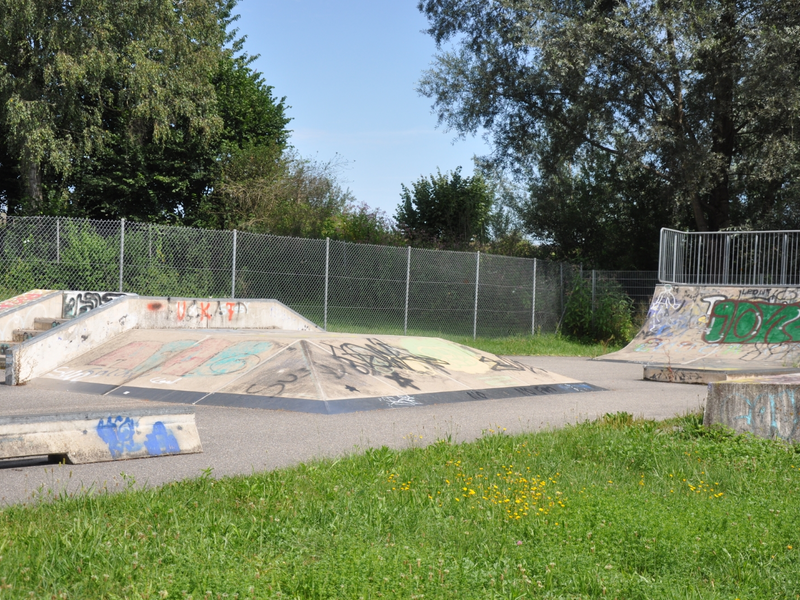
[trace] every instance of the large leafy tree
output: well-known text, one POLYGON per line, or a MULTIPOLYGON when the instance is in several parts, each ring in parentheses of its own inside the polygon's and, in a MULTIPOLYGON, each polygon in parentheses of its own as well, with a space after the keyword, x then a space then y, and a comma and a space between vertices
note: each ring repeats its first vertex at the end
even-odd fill
MULTIPOLYGON (((113 113, 108 115, 108 140, 103 148, 82 160, 67 181, 73 191, 69 194, 72 213, 99 218, 131 218, 142 221, 170 222, 175 221, 196 225, 219 226, 218 219, 208 219, 208 198, 220 184, 225 166, 246 147, 260 156, 265 154, 261 148, 267 148, 270 156, 279 155, 286 146, 288 132, 283 100, 276 100, 260 75, 248 67, 249 59, 243 56, 236 58, 225 56, 210 76, 216 98, 215 110, 222 126, 211 134, 193 130, 189 119, 176 120, 167 139, 157 140, 149 130, 133 137, 126 134, 131 125, 123 120, 115 121, 113 113)), ((219 212, 226 212, 226 207, 219 207, 219 212)))
MULTIPOLYGON (((237 122, 235 115, 226 122, 225 81, 238 78, 253 85, 252 74, 232 57, 237 45, 228 30, 236 0, 0 0, 0 131, 3 135, 0 172, 4 199, 11 213, 71 212, 91 216, 126 216, 159 218, 188 213, 185 199, 198 196, 208 184, 207 171, 214 167, 209 157, 220 148, 220 139, 242 137, 226 132, 226 125, 237 122)), ((264 92, 264 86, 255 81, 256 94, 264 92)))
POLYGON ((553 188, 553 182, 613 173, 630 179, 621 186, 611 186, 602 197, 606 204, 635 188, 660 190, 670 210, 650 212, 662 225, 681 224, 688 213, 697 230, 716 230, 742 224, 796 226, 800 201, 798 128, 800 116, 800 6, 781 0, 422 0, 418 6, 430 21, 429 31, 440 48, 433 67, 421 79, 420 92, 432 98, 442 123, 464 134, 486 128, 494 143, 494 160, 553 188))
POLYGON ((397 209, 395 217, 398 225, 413 243, 431 243, 453 248, 466 247, 472 242, 485 242, 488 222, 494 199, 493 195, 482 174, 478 172, 470 177, 463 177, 460 167, 451 173, 440 173, 426 177, 422 177, 412 184, 410 189, 402 185, 401 202, 397 209))

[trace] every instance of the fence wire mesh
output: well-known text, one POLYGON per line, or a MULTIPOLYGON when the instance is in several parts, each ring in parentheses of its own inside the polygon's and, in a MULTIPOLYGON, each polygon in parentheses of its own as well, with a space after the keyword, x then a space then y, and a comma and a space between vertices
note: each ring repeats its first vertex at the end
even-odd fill
MULTIPOLYGON (((275 298, 322 327, 338 331, 494 337, 507 335, 556 332, 563 321, 577 277, 588 274, 572 264, 486 254, 379 246, 312 239, 290 238, 234 231, 207 230, 120 221, 96 221, 49 217, 8 217, 0 221, 0 299, 35 288, 74 290, 117 291, 157 296, 275 298)), ((649 301, 656 282, 656 273, 602 271, 605 277, 615 279, 633 300, 649 301)))

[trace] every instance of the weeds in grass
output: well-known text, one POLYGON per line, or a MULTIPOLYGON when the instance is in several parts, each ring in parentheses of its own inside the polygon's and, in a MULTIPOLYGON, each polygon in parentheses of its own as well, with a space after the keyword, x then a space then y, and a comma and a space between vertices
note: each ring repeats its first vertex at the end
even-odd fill
POLYGON ((8 508, 0 512, 0 598, 444 598, 796 598, 800 556, 800 510, 795 499, 800 477, 800 460, 795 446, 703 427, 697 414, 657 424, 618 413, 557 431, 511 437, 495 425, 474 443, 455 444, 442 440, 400 451, 382 447, 347 458, 245 477, 215 479, 212 474, 154 489, 56 499, 33 506, 8 508))

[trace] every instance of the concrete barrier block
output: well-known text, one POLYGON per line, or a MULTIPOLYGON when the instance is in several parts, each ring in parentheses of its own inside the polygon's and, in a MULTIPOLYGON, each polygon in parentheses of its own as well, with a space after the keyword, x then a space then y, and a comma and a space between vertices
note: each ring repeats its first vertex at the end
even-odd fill
POLYGON ((710 383, 704 417, 704 425, 722 424, 739 433, 749 433, 765 438, 792 441, 800 441, 800 376, 795 374, 759 378, 741 379, 710 383))
POLYGON ((7 417, 0 418, 0 458, 18 458, 47 455, 64 456, 69 464, 77 464, 203 452, 195 422, 194 412, 187 407, 167 407, 163 409, 132 409, 116 411, 51 415, 38 415, 7 417))

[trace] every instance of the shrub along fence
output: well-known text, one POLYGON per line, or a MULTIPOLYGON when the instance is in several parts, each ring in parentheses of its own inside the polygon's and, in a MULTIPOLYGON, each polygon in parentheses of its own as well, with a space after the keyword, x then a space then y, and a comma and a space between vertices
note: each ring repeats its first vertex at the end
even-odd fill
POLYGON ((478 253, 456 252, 358 244, 327 240, 291 238, 245 232, 208 230, 121 221, 102 221, 47 217, 8 217, 0 222, 0 299, 32 288, 102 290, 177 297, 275 298, 326 329, 407 334, 436 334, 490 337, 537 332, 556 332, 565 321, 566 313, 580 306, 573 298, 586 281, 593 281, 589 312, 597 312, 610 281, 619 281, 614 290, 633 295, 636 281, 638 296, 653 295, 650 277, 584 271, 572 264, 478 253))

